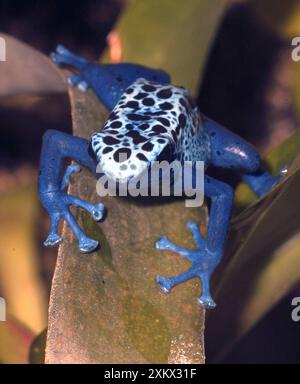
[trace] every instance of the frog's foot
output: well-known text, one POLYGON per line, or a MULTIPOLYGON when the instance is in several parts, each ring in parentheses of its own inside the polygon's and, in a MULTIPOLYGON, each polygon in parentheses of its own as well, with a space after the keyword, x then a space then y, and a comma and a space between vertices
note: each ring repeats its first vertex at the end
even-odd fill
POLYGON ((55 52, 51 53, 50 56, 53 62, 57 64, 63 64, 70 65, 74 67, 79 70, 81 70, 88 62, 87 60, 81 57, 74 54, 61 45, 57 45, 55 52))
POLYGON ((71 205, 85 209, 92 216, 95 221, 99 221, 103 218, 105 210, 103 204, 92 204, 74 196, 69 195, 63 191, 69 183, 69 179, 71 174, 80 170, 79 165, 73 164, 68 167, 67 168, 62 182, 61 189, 56 191, 52 191, 41 194, 42 201, 49 214, 51 222, 51 228, 48 236, 44 243, 45 246, 56 246, 62 239, 58 232, 58 226, 60 219, 65 219, 79 241, 79 248, 81 252, 85 253, 93 251, 98 247, 99 243, 95 240, 88 237, 85 234, 78 225, 74 217, 69 208, 71 205))
POLYGON ((177 253, 191 261, 192 265, 188 270, 181 274, 173 277, 157 276, 156 280, 162 291, 168 293, 176 285, 196 277, 200 278, 202 285, 202 292, 201 297, 197 300, 206 308, 214 308, 216 304, 212 298, 210 292, 209 281, 212 273, 219 261, 221 256, 221 252, 213 252, 208 249, 206 241, 200 232, 195 222, 187 222, 187 228, 191 230, 193 235, 194 240, 197 246, 196 250, 190 250, 176 245, 164 236, 156 243, 156 248, 160 250, 169 250, 177 253))
POLYGON ((69 76, 68 76, 67 80, 69 85, 73 87, 77 86, 79 90, 80 90, 83 92, 87 92, 87 91, 89 88, 89 84, 78 75, 73 74, 69 76))
POLYGON ((246 174, 242 176, 243 179, 257 195, 258 197, 262 197, 266 194, 282 180, 286 174, 288 170, 288 166, 286 164, 280 171, 278 175, 276 176, 272 176, 269 172, 265 171, 261 171, 261 170, 255 173, 251 174, 246 174))
POLYGON ((89 87, 88 83, 83 79, 80 73, 81 69, 87 64, 87 60, 75 55, 69 51, 61 45, 56 46, 56 52, 50 54, 52 61, 57 64, 65 64, 73 66, 79 70, 79 74, 73 74, 68 76, 67 80, 69 85, 73 87, 77 86, 82 92, 86 92, 89 87))
POLYGON ((71 75, 69 75, 67 79, 68 83, 71 87, 76 87, 81 81, 81 77, 79 75, 73 74, 71 75))
POLYGON ((269 188, 266 192, 267 192, 272 188, 278 184, 286 175, 288 171, 288 166, 286 163, 280 170, 278 176, 273 177, 273 182, 270 183, 269 188))
POLYGON ((56 246, 58 244, 62 241, 62 239, 60 235, 54 231, 55 232, 50 232, 47 238, 44 242, 44 245, 50 247, 56 246))

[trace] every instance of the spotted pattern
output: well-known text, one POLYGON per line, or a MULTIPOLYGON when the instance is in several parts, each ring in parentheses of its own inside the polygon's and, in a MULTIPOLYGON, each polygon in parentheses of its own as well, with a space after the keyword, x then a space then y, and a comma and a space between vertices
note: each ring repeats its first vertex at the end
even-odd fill
POLYGON ((140 173, 154 160, 166 160, 171 161, 175 159, 192 161, 201 160, 205 162, 209 159, 210 153, 209 138, 203 129, 200 115, 197 108, 193 104, 188 92, 185 88, 151 82, 141 78, 136 81, 126 90, 113 110, 101 131, 93 134, 91 141, 93 150, 103 171, 115 179, 127 179, 140 173))

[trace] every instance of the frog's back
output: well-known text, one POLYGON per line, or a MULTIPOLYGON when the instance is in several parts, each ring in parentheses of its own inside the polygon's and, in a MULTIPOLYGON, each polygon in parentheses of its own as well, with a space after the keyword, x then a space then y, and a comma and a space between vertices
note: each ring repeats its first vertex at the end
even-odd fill
POLYGON ((124 92, 119 101, 111 113, 101 132, 92 135, 92 147, 98 159, 109 151, 118 151, 122 149, 126 151, 140 151, 140 159, 155 160, 155 144, 151 139, 156 138, 159 146, 159 140, 169 140, 172 144, 174 158, 181 160, 201 160, 206 162, 209 156, 209 140, 204 130, 199 112, 191 100, 188 92, 185 88, 168 85, 163 85, 142 79, 138 79, 124 92), (103 146, 104 142, 108 147, 103 146))

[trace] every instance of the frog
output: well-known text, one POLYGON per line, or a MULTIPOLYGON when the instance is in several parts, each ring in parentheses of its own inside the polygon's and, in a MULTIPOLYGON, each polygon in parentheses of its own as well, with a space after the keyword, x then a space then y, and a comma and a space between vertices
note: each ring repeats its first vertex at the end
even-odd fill
POLYGON ((60 44, 50 58, 58 65, 66 65, 74 71, 68 77, 69 86, 77 87, 84 93, 90 88, 109 111, 109 116, 103 125, 88 140, 55 130, 47 130, 43 137, 38 185, 40 199, 50 218, 50 231, 44 243, 45 246, 55 246, 63 240, 58 231, 59 220, 65 220, 77 238, 80 252, 87 253, 95 251, 99 246, 99 242, 87 236, 78 223, 70 210, 70 206, 80 207, 88 212, 95 221, 102 221, 106 212, 103 203, 93 204, 78 197, 69 195, 66 190, 72 174, 84 167, 97 177, 97 167, 101 165, 101 172, 109 176, 110 180, 126 183, 151 167, 152 162, 164 160, 196 163, 198 161, 204 162, 204 196, 210 200, 209 218, 205 236, 201 231, 198 224, 192 221, 186 223, 187 230, 191 232, 196 248, 190 249, 177 245, 164 235, 155 243, 156 250, 175 252, 189 261, 191 265, 186 271, 175 276, 156 275, 155 279, 158 286, 163 292, 168 293, 176 286, 194 278, 199 278, 201 282, 201 294, 196 300, 206 309, 215 308, 216 304, 211 293, 210 282, 213 274, 223 257, 233 208, 234 190, 230 184, 212 176, 207 171, 210 166, 236 172, 241 178, 259 198, 263 196, 279 183, 284 173, 274 176, 264 167, 258 151, 244 139, 203 114, 185 87, 172 85, 170 76, 164 71, 130 63, 104 64, 90 61, 71 52, 60 44), (65 157, 74 161, 65 168, 61 177, 65 157))

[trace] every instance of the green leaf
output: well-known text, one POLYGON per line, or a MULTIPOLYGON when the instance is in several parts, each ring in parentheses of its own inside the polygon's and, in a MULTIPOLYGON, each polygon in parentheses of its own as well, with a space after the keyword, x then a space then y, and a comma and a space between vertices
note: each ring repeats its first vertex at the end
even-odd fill
MULTIPOLYGON (((0 270, 1 292, 9 306, 10 313, 35 332, 38 332, 46 326, 47 307, 45 291, 40 274, 38 254, 37 255, 35 232, 39 206, 36 185, 36 176, 29 173, 27 182, 23 185, 12 185, 6 184, 6 190, 0 192, 0 222, 6 224, 1 226, 0 239, 0 247, 1 251, 0 264, 0 270)), ((26 170, 22 171, 26 174, 26 170)))
POLYGON ((138 63, 152 67, 164 69, 171 75, 173 84, 186 86, 194 96, 197 91, 212 40, 227 1, 223 0, 191 0, 187 1, 177 0, 131 0, 116 27, 120 35, 124 61, 138 63))
POLYGON ((292 39, 296 36, 299 36, 300 30, 300 4, 298 0, 249 0, 250 5, 252 6, 258 18, 262 23, 265 28, 269 28, 271 31, 276 33, 282 38, 292 39))

